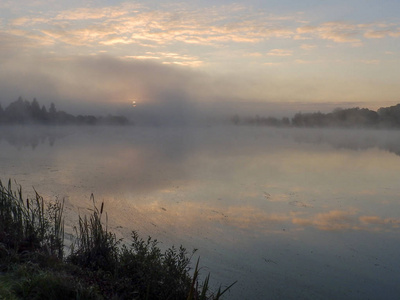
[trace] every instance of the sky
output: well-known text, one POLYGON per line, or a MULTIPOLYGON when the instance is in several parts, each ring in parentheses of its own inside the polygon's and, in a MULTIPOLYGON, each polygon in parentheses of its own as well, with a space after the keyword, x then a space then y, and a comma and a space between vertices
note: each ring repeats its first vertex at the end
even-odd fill
POLYGON ((76 107, 89 112, 103 109, 125 111, 151 106, 165 112, 172 111, 182 114, 189 111, 200 110, 269 114, 279 112, 289 114, 298 111, 329 111, 337 107, 367 107, 372 109, 397 104, 400 100, 400 0, 340 0, 336 1, 304 0, 251 0, 239 2, 224 0, 175 2, 171 1, 37 0, 0 0, 0 102, 3 106, 21 96, 29 100, 35 97, 42 103, 55 102, 57 107, 67 109, 76 107))

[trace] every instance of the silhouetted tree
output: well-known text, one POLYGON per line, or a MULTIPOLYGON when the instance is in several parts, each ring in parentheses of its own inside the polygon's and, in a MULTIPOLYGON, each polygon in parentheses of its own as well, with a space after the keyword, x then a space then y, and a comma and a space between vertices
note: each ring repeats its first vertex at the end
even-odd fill
POLYGON ((52 102, 49 109, 49 113, 52 115, 55 115, 57 111, 56 112, 55 104, 52 102))
POLYGON ((304 124, 303 115, 300 111, 299 113, 296 113, 292 119, 292 125, 296 127, 302 127, 306 124, 304 124))
POLYGON ((29 118, 29 109, 30 105, 28 101, 26 104, 22 98, 23 97, 19 97, 17 101, 13 102, 5 109, 5 113, 7 118, 7 122, 14 123, 25 123, 29 118))
POLYGON ((383 107, 378 109, 378 114, 381 127, 400 127, 400 104, 397 104, 397 105, 389 107, 383 108, 383 107))
POLYGON ((281 121, 282 125, 285 126, 290 126, 290 119, 287 117, 283 117, 281 121))
POLYGON ((37 122, 41 122, 42 120, 42 116, 40 106, 36 98, 34 98, 30 105, 31 116, 33 120, 37 122))
POLYGON ((328 126, 345 127, 373 127, 378 125, 379 119, 378 114, 374 111, 365 108, 361 109, 357 107, 356 108, 344 109, 336 109, 330 113, 326 114, 320 112, 314 113, 297 113, 292 119, 292 125, 298 127, 324 127, 328 126))
POLYGON ((46 123, 48 120, 48 113, 46 107, 43 105, 40 112, 40 120, 41 120, 46 123))
POLYGON ((1 104, 0 105, 0 124, 2 124, 6 122, 6 116, 3 108, 1 104))
POLYGON ((125 125, 129 123, 128 119, 122 116, 117 116, 97 117, 89 115, 76 117, 63 111, 57 111, 53 102, 51 104, 48 112, 44 105, 40 108, 39 103, 35 97, 31 103, 19 97, 18 100, 11 103, 3 110, 0 104, 0 124, 23 124, 27 123, 50 124, 66 125, 71 124, 96 125, 96 124, 115 125, 125 125))

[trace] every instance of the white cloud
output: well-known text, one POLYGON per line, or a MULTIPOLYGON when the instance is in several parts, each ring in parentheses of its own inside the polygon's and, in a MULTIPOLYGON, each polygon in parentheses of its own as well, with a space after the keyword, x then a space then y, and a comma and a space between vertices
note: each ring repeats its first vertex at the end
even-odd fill
MULTIPOLYGON (((178 9, 173 10, 167 5, 156 10, 151 10, 143 5, 125 3, 121 5, 98 8, 78 8, 71 10, 61 11, 47 18, 34 18, 22 16, 13 20, 13 26, 23 27, 35 23, 36 29, 47 34, 52 33, 53 38, 67 44, 78 45, 99 43, 112 45, 119 41, 123 43, 127 41, 125 37, 130 36, 132 41, 145 40, 161 44, 180 42, 191 44, 216 45, 220 43, 256 43, 271 38, 291 38, 294 33, 285 22, 291 23, 293 17, 278 18, 274 16, 266 16, 240 5, 215 6, 211 8, 197 9, 192 9, 188 6, 181 4, 178 9)), ((27 26, 24 30, 34 30, 27 26)))

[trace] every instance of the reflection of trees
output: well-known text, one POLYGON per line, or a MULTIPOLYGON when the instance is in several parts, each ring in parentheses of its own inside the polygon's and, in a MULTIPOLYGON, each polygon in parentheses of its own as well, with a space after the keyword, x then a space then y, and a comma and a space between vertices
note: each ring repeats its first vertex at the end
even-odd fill
POLYGON ((249 117, 245 118, 241 121, 239 116, 237 115, 236 115, 231 118, 231 121, 236 125, 242 124, 243 125, 250 125, 263 126, 282 127, 286 127, 290 125, 290 121, 289 118, 285 117, 280 119, 273 117, 259 117, 261 116, 257 115, 254 117, 249 117))
POLYGON ((339 130, 320 130, 315 132, 309 129, 301 132, 297 132, 294 136, 295 141, 300 143, 327 144, 336 149, 347 149, 356 151, 365 150, 376 148, 390 152, 400 156, 400 134, 396 131, 385 131, 384 134, 378 130, 339 130))
POLYGON ((42 144, 46 144, 50 146, 54 145, 56 140, 64 137, 68 134, 57 131, 50 130, 42 127, 33 128, 28 130, 24 130, 24 128, 4 127, 2 131, 0 131, 0 141, 4 140, 9 144, 19 149, 29 147, 35 149, 38 145, 42 144))

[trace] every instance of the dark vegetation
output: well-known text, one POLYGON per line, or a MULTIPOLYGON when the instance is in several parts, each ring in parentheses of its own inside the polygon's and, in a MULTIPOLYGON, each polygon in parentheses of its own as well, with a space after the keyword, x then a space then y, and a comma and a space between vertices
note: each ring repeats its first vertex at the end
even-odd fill
POLYGON ((127 125, 129 122, 127 118, 123 116, 115 116, 109 115, 105 117, 96 117, 92 115, 80 115, 76 116, 62 111, 57 111, 53 102, 48 109, 43 105, 41 107, 39 103, 35 98, 30 102, 19 97, 16 101, 10 103, 7 107, 3 109, 0 103, 0 124, 7 124, 11 125, 18 124, 31 124, 54 125, 75 125, 73 124, 82 125, 127 125))
POLYGON ((164 299, 219 299, 230 287, 212 293, 209 289, 209 276, 206 277, 203 283, 199 283, 199 272, 198 261, 191 276, 190 271, 190 257, 182 246, 178 248, 172 247, 163 252, 157 247, 157 241, 149 238, 143 241, 136 232, 132 232, 132 240, 129 246, 122 244, 102 221, 103 211, 103 202, 99 210, 95 205, 90 215, 80 217, 76 229, 76 234, 71 246, 69 255, 65 255, 64 248, 63 201, 54 201, 46 204, 41 196, 35 191, 34 199, 24 199, 20 186, 17 191, 13 191, 10 181, 7 187, 0 182, 0 299, 164 299))
POLYGON ((375 111, 360 107, 345 109, 338 108, 329 113, 313 112, 315 113, 296 113, 292 119, 286 118, 279 119, 272 117, 261 117, 259 116, 243 118, 243 119, 236 115, 231 118, 231 123, 238 125, 255 125, 264 126, 287 127, 331 127, 354 128, 400 128, 400 103, 395 106, 387 107, 383 107, 375 111))

